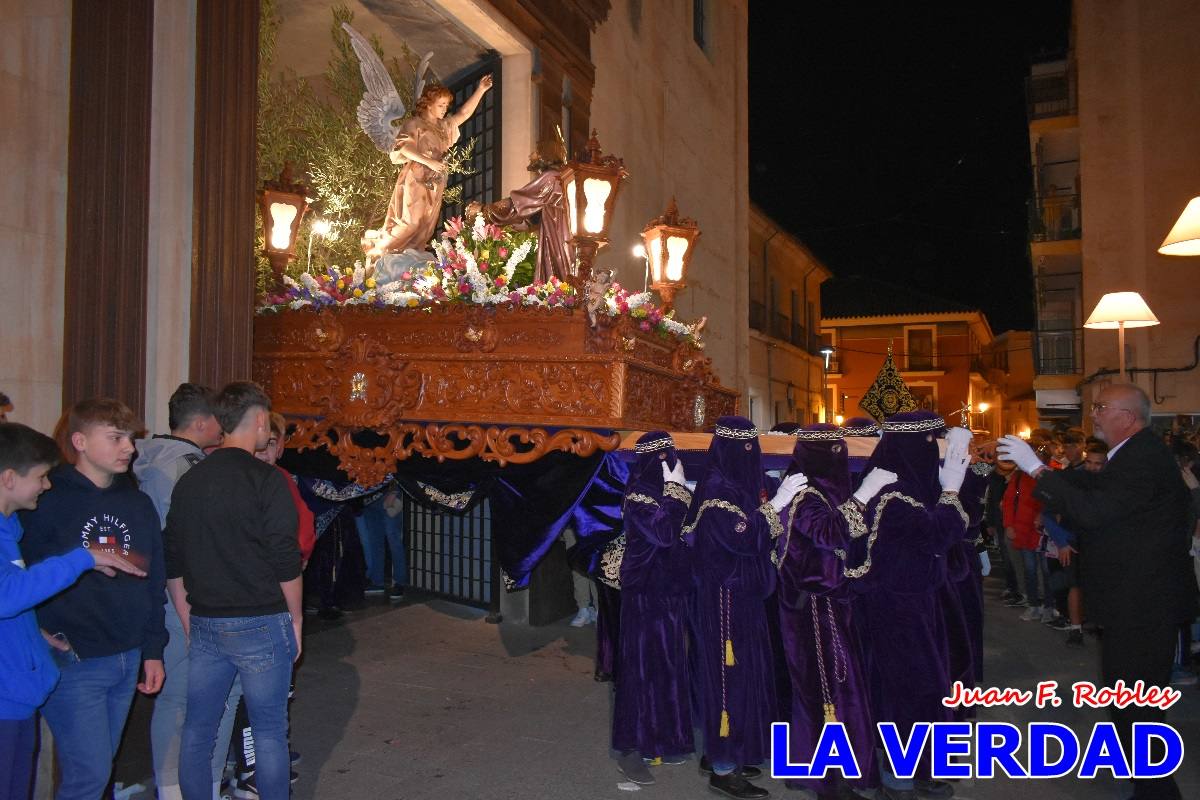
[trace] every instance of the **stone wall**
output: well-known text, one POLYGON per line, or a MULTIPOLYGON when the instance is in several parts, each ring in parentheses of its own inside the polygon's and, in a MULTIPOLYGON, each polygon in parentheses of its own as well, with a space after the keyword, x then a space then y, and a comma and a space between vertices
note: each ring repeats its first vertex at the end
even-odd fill
POLYGON ((617 269, 617 281, 630 288, 643 286, 644 264, 630 253, 647 221, 661 214, 674 194, 681 214, 696 219, 702 231, 688 277, 688 288, 675 299, 682 320, 707 315, 706 347, 723 384, 745 394, 748 383, 748 243, 747 6, 745 0, 718 0, 710 5, 709 44, 704 50, 693 41, 692 3, 687 0, 614 0, 609 16, 593 35, 591 51, 597 74, 591 105, 591 123, 605 152, 622 156, 631 177, 622 189, 611 230, 611 244, 598 256, 597 267, 617 269))

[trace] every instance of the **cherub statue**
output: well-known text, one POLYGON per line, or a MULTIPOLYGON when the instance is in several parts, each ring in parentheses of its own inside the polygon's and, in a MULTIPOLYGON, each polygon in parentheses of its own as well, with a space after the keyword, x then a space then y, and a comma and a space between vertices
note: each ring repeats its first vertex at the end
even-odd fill
POLYGON ((380 235, 367 255, 372 256, 422 250, 433 237, 440 215, 446 175, 445 154, 459 139, 459 128, 476 110, 484 95, 493 85, 491 74, 484 76, 469 99, 455 113, 448 113, 453 94, 441 85, 425 86, 424 76, 433 53, 425 54, 417 71, 414 95, 417 99, 413 115, 405 119, 406 109, 386 68, 369 41, 346 23, 342 24, 359 59, 365 90, 357 111, 359 124, 381 152, 388 153, 391 161, 401 166, 380 235), (397 120, 403 120, 396 131, 393 127, 397 120))

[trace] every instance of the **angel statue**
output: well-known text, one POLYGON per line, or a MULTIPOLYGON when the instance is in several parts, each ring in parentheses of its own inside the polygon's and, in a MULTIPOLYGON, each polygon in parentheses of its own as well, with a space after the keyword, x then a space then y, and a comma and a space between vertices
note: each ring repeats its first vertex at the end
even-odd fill
POLYGON ((381 152, 388 153, 390 160, 401 167, 380 234, 366 254, 371 257, 412 251, 417 263, 424 263, 429 257, 422 250, 433 237, 439 219, 447 169, 442 159, 459 138, 461 125, 473 115, 484 95, 493 85, 491 75, 485 75, 467 101, 453 113, 448 113, 453 94, 444 85, 425 86, 424 76, 433 53, 424 55, 416 74, 414 115, 404 118, 407 111, 386 68, 369 41, 347 23, 342 23, 359 60, 365 91, 356 113, 360 126, 381 152), (401 120, 398 130, 393 127, 397 120, 401 120))

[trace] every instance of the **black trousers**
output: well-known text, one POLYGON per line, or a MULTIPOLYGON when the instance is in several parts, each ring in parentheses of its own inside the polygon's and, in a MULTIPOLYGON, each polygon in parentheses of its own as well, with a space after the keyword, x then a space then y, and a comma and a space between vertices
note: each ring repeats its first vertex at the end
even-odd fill
MULTIPOLYGON (((1104 626, 1101 642, 1101 671, 1104 684, 1110 687, 1118 679, 1124 680, 1127 686, 1132 687, 1135 681, 1142 680, 1146 686, 1169 687, 1178 637, 1178 623, 1154 620, 1135 626, 1104 626)), ((1136 722, 1163 722, 1166 712, 1156 708, 1131 705, 1123 709, 1112 708, 1111 714, 1128 758, 1132 758, 1132 725, 1136 722)), ((1135 780, 1133 799, 1138 800, 1180 800, 1181 795, 1173 777, 1152 780, 1135 780)))

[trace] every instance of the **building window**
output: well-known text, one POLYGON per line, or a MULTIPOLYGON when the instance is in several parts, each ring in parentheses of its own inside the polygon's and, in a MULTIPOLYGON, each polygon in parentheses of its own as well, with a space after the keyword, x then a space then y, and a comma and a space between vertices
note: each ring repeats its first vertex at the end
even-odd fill
MULTIPOLYGON (((569 77, 564 77, 563 84, 561 102, 561 132, 565 143, 566 141, 569 151, 572 138, 572 110, 573 98, 571 81, 569 77)), ((568 159, 570 154, 568 151, 568 159)))
POLYGON ((461 126, 459 146, 465 146, 473 137, 475 141, 472 162, 476 171, 472 175, 455 174, 448 180, 447 187, 463 186, 463 205, 442 205, 442 220, 462 215, 465 205, 473 200, 486 204, 499 199, 498 191, 501 172, 501 132, 502 128, 501 105, 501 57, 494 53, 449 78, 445 84, 454 94, 453 106, 458 107, 470 97, 479 81, 485 74, 492 73, 494 80, 493 89, 486 93, 475 114, 461 126))
POLYGON ((937 412, 937 388, 935 384, 909 383, 909 389, 917 405, 917 410, 937 412))
POLYGON ((904 330, 905 336, 905 369, 909 371, 928 371, 936 368, 936 330, 934 326, 906 326, 904 330))
POLYGON ((710 0, 693 0, 693 37, 696 44, 703 50, 707 51, 709 44, 708 26, 709 24, 709 4, 710 0))

